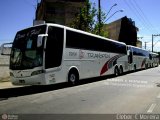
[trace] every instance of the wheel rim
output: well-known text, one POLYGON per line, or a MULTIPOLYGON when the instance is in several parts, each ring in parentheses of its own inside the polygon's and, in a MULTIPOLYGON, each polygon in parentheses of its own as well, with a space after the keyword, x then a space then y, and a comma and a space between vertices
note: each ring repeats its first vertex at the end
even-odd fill
POLYGON ((124 73, 123 72, 122 68, 120 68, 120 74, 124 73))
POLYGON ((119 70, 115 69, 115 75, 118 76, 118 71, 119 70))
POLYGON ((76 78, 75 74, 71 74, 70 76, 70 80, 73 84, 76 80, 76 78))
POLYGON ((136 66, 134 66, 134 71, 136 71, 136 66))

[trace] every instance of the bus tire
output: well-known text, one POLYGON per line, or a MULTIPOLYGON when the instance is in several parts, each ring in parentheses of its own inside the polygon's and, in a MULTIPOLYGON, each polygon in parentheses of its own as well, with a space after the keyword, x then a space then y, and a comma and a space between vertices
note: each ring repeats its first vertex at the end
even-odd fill
POLYGON ((70 71, 68 75, 68 81, 69 85, 72 85, 73 86, 77 84, 79 79, 79 76, 77 70, 74 70, 74 69, 70 71))
POLYGON ((119 71, 118 67, 115 67, 114 71, 114 75, 117 76, 119 75, 119 71))
POLYGON ((148 69, 148 64, 145 64, 145 69, 148 69))
POLYGON ((136 65, 134 65, 134 73, 136 70, 136 65))
POLYGON ((121 65, 119 69, 119 74, 122 75, 123 75, 123 67, 121 65))

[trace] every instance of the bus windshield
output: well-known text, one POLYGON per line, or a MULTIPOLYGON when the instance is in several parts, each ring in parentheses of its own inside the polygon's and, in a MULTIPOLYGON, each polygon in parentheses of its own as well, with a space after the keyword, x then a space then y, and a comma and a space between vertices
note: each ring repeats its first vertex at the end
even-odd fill
POLYGON ((11 54, 10 61, 10 69, 16 70, 33 69, 31 68, 42 66, 43 60, 43 47, 44 43, 43 42, 41 47, 37 47, 37 39, 39 34, 45 34, 46 28, 46 26, 44 25, 42 26, 40 26, 34 27, 20 31, 17 33, 13 43, 11 54))

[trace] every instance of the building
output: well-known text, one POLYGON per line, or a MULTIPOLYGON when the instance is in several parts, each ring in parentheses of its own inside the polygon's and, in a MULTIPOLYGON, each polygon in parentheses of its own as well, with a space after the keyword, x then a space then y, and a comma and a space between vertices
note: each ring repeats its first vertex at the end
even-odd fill
POLYGON ((137 39, 136 45, 137 47, 142 48, 142 41, 138 40, 137 39))
POLYGON ((122 42, 126 43, 127 45, 131 45, 136 46, 137 42, 137 33, 138 29, 135 25, 135 22, 125 16, 126 17, 124 17, 113 22, 105 25, 104 28, 104 29, 108 31, 108 36, 111 40, 112 39, 122 42))
POLYGON ((84 5, 85 1, 86 0, 41 0, 41 2, 37 5, 36 16, 35 20, 38 21, 44 21, 48 23, 55 23, 64 25, 68 25, 72 22, 76 15, 80 12, 80 8, 84 5))

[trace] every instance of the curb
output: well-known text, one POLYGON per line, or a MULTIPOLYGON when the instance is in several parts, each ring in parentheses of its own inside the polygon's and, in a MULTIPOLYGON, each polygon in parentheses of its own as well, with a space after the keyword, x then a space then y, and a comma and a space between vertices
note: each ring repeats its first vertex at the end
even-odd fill
POLYGON ((7 82, 0 82, 0 90, 7 89, 16 88, 23 87, 21 86, 17 86, 11 85, 13 84, 9 81, 7 82))

